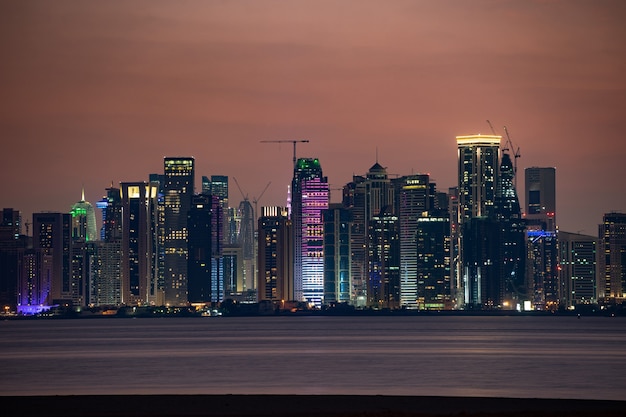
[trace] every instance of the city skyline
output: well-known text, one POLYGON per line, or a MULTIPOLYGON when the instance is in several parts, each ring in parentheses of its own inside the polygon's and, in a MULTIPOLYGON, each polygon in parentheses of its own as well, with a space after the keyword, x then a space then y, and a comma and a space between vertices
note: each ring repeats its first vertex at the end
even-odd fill
MULTIPOLYGON (((555 167, 559 230, 596 235, 604 213, 626 210, 626 195, 620 180, 626 175, 625 146, 618 136, 625 130, 626 83, 622 76, 626 65, 625 29, 621 23, 626 7, 622 2, 558 1, 494 2, 485 0, 470 3, 458 1, 430 2, 399 1, 388 4, 373 2, 190 2, 182 6, 163 1, 114 3, 94 2, 32 2, 22 4, 0 1, 0 50, 3 56, 0 109, 0 135, 5 150, 0 156, 3 176, 10 178, 0 204, 21 211, 23 223, 36 211, 69 212, 84 187, 86 200, 95 205, 112 183, 147 181, 149 173, 162 173, 163 156, 190 156, 196 158, 196 185, 202 175, 225 175, 236 179, 249 198, 257 198, 271 181, 258 206, 285 206, 292 171, 292 144, 261 143, 265 140, 310 140, 297 146, 297 157, 319 158, 328 178, 332 203, 340 201, 340 188, 378 161, 393 176, 428 173, 441 191, 456 185, 456 135, 492 134, 487 119, 504 139, 506 126, 515 148, 519 148, 517 190, 524 207, 523 172, 526 167, 555 167)), ((230 206, 235 208, 242 195, 230 184, 230 206)))

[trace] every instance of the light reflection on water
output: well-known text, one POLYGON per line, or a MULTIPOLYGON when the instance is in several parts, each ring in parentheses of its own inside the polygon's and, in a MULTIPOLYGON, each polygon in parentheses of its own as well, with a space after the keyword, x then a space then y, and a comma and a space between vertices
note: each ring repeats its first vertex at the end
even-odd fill
POLYGON ((626 387, 626 318, 585 317, 579 321, 574 317, 511 317, 417 316, 413 317, 301 317, 108 319, 0 321, 0 395, 135 394, 367 394, 390 395, 454 395, 510 397, 607 399, 622 400, 626 387))

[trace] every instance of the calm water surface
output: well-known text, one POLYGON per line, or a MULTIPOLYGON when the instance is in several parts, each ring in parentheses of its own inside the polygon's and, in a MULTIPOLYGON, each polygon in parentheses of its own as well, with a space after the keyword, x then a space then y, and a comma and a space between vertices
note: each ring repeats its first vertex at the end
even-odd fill
POLYGON ((467 317, 463 316, 367 317, 306 317, 197 318, 111 318, 105 319, 0 321, 0 395, 137 394, 344 394, 485 396, 535 398, 568 398, 624 400, 626 396, 626 317, 467 317))

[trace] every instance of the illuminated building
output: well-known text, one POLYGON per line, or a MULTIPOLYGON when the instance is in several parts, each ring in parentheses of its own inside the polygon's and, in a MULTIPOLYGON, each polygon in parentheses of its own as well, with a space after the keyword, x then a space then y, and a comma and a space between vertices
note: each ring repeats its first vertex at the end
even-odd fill
POLYGON ((440 310, 451 308, 451 258, 450 220, 446 211, 442 210, 439 216, 435 214, 418 218, 416 229, 417 292, 418 308, 427 310, 431 309, 440 310))
POLYGON ((362 176, 353 176, 353 181, 345 185, 343 189, 343 206, 350 211, 351 215, 351 281, 351 301, 353 305, 360 307, 365 307, 367 303, 367 282, 369 275, 368 269, 367 246, 367 232, 366 225, 367 223, 365 211, 366 189, 364 183, 366 179, 362 176))
POLYGON ((520 205, 514 182, 516 172, 508 152, 502 152, 499 180, 494 208, 494 212, 499 228, 499 253, 497 263, 500 267, 499 276, 499 293, 493 302, 505 309, 514 309, 522 305, 528 298, 525 284, 526 262, 525 221, 522 217, 520 205))
POLYGON ((525 221, 527 229, 527 254, 526 287, 527 297, 536 309, 556 309, 560 300, 559 293, 559 275, 557 267, 558 257, 558 240, 556 218, 556 193, 555 168, 549 167, 530 167, 525 169, 525 185, 526 207, 525 221))
POLYGON ((622 302, 626 295, 626 213, 611 212, 603 215, 603 223, 599 225, 598 288, 598 298, 607 301, 615 301, 622 302))
POLYGON ((6 312, 8 306, 9 311, 16 312, 17 302, 18 283, 20 275, 20 263, 29 242, 29 238, 21 233, 21 216, 20 212, 11 208, 4 208, 0 220, 0 309, 6 312))
POLYGON ((162 187, 164 202, 163 236, 164 258, 164 292, 166 305, 184 305, 188 304, 187 295, 187 240, 188 236, 187 223, 187 214, 191 207, 192 198, 194 191, 194 157, 165 157, 164 162, 164 178, 162 187))
POLYGON ((225 245, 222 250, 224 285, 224 292, 225 298, 232 298, 237 296, 243 292, 244 288, 244 284, 243 280, 244 272, 243 257, 242 248, 237 245, 225 245))
POLYGON ((146 182, 121 182, 122 232, 121 246, 122 250, 122 274, 121 289, 122 303, 128 305, 143 305, 155 302, 157 282, 154 261, 155 242, 156 238, 157 202, 158 184, 146 182))
POLYGON ((97 207, 102 209, 102 228, 101 232, 102 240, 109 242, 121 242, 122 238, 122 206, 120 188, 111 187, 106 189, 107 193, 97 204, 97 207))
POLYGON ((121 243, 117 241, 96 241, 87 243, 89 278, 87 298, 87 304, 91 306, 116 306, 122 304, 122 250, 121 243))
POLYGON ((329 195, 329 188, 327 178, 323 177, 320 163, 318 159, 308 158, 299 158, 296 163, 292 185, 292 210, 291 217, 294 229, 294 256, 295 260, 294 273, 294 294, 296 301, 305 301, 319 307, 323 303, 324 281, 323 228, 322 211, 328 209, 329 195))
POLYGON ((530 229, 526 231, 528 265, 527 276, 527 280, 526 284, 529 290, 530 300, 534 309, 541 310, 554 310, 558 307, 559 297, 559 289, 558 254, 557 235, 555 231, 536 230, 530 229))
POLYGON ((555 168, 551 167, 530 167, 525 169, 525 185, 526 219, 529 225, 534 229, 553 231, 557 231, 556 220, 556 189, 555 168))
POLYGON ((488 308, 497 307, 498 300, 493 298, 500 292, 494 289, 500 284, 490 281, 498 278, 495 264, 499 255, 492 239, 498 236, 491 228, 497 228, 497 223, 492 219, 499 177, 499 160, 501 136, 480 135, 456 136, 458 151, 458 218, 459 232, 457 279, 455 286, 458 305, 465 308, 488 308))
POLYGON ((367 239, 368 257, 367 305, 373 307, 395 309, 400 307, 401 296, 400 275, 400 240, 398 216, 393 214, 392 205, 381 209, 379 214, 372 216, 368 223, 369 230, 367 239))
POLYGON ((95 213, 94 209, 91 203, 85 201, 84 190, 83 188, 81 196, 81 200, 75 203, 72 207, 70 213, 72 217, 72 238, 76 240, 81 239, 88 241, 97 240, 98 238, 95 213))
POLYGON ((279 207, 263 207, 263 212, 258 221, 258 280, 257 284, 258 296, 258 301, 267 301, 277 302, 290 301, 294 299, 293 284, 293 267, 294 263, 293 254, 293 235, 292 224, 288 217, 287 208, 279 207))
POLYGON ((53 256, 48 249, 28 249, 21 258, 17 302, 17 313, 26 315, 37 314, 50 309, 52 305, 51 298, 51 290, 54 271, 54 263, 53 256))
POLYGON ((415 174, 413 175, 405 176, 392 180, 395 190, 395 212, 398 216, 399 224, 400 250, 400 305, 413 309, 418 308, 418 293, 417 248, 416 244, 417 220, 430 210, 433 204, 432 197, 432 190, 429 175, 425 174, 415 174))
POLYGON ((351 212, 347 209, 343 208, 341 204, 331 204, 328 209, 322 212, 324 228, 324 242, 323 246, 324 258, 324 303, 328 305, 338 303, 347 303, 351 301, 351 225, 351 212))
MULTIPOLYGON (((343 206, 350 210, 352 219, 351 241, 351 271, 352 303, 358 306, 365 306, 369 301, 378 297, 371 298, 368 294, 368 282, 371 276, 368 243, 369 223, 374 216, 378 216, 384 208, 392 205, 394 200, 394 190, 385 168, 376 162, 369 170, 365 176, 354 176, 353 181, 344 187, 343 206)), ((378 306, 378 301, 373 303, 378 306)))
POLYGON ((560 300, 563 305, 570 308, 580 304, 593 304, 597 302, 596 279, 596 255, 597 237, 567 232, 559 231, 558 236, 559 258, 559 268, 560 300))
POLYGON ((47 212, 43 213, 33 213, 33 247, 35 251, 40 250, 43 255, 52 255, 52 273, 49 296, 47 301, 49 305, 55 304, 68 305, 73 305, 73 300, 77 298, 78 284, 72 280, 71 265, 72 244, 71 235, 71 215, 68 213, 58 213, 47 212))

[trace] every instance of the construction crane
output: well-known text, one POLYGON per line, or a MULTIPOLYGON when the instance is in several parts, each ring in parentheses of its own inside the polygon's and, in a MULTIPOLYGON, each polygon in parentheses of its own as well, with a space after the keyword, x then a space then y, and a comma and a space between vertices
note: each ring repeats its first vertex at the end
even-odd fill
MULTIPOLYGON (((271 183, 271 180, 265 187, 262 192, 258 198, 254 197, 253 196, 252 202, 254 205, 254 209, 253 218, 258 218, 258 205, 257 207, 258 202, 268 188, 271 183)), ((239 190, 245 202, 249 202, 248 194, 244 193, 237 180, 234 176, 233 179, 239 190)))
MULTIPOLYGON (((514 185, 517 190, 517 159, 521 156, 520 153, 520 149, 518 146, 516 151, 515 149, 514 151, 514 146, 512 142, 508 131, 505 125, 503 128, 505 132, 507 139, 507 146, 511 146, 510 147, 510 150, 513 154, 514 158, 514 185)), ((506 146, 503 150, 509 150, 506 146)))
POLYGON ((244 201, 248 201, 248 195, 243 192, 236 178, 234 176, 233 179, 239 190, 244 200, 244 201))
POLYGON ((296 144, 299 143, 307 143, 310 141, 308 140, 263 140, 262 143, 292 143, 293 145, 293 165, 295 170, 297 160, 296 157, 296 144))
POLYGON ((488 124, 494 136, 496 136, 496 134, 495 130, 492 125, 490 121, 491 120, 486 120, 486 121, 488 124))
POLYGON ((268 188, 271 183, 271 180, 265 187, 264 189, 258 198, 253 198, 253 201, 255 213, 255 218, 257 218, 259 217, 257 204, 265 192, 268 188))

